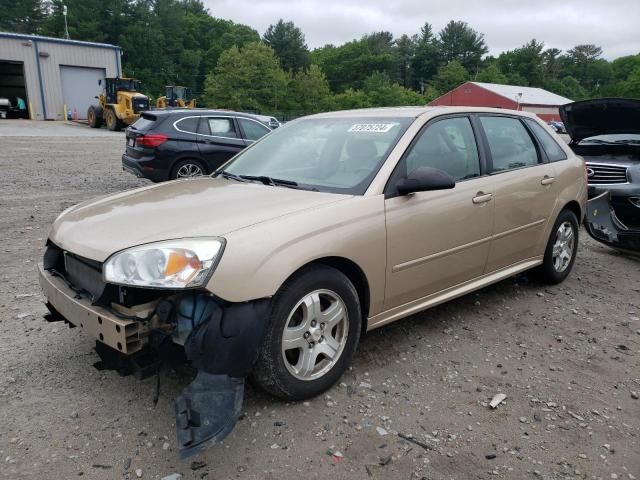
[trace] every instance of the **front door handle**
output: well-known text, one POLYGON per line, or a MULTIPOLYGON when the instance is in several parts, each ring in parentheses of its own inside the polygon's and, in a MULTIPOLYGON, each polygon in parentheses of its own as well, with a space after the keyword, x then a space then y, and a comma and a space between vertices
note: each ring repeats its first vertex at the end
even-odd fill
POLYGON ((542 179, 540 183, 544 186, 550 185, 554 183, 555 179, 554 177, 551 177, 547 175, 545 175, 542 179))
POLYGON ((485 193, 481 191, 477 193, 475 197, 473 197, 472 202, 475 204, 480 204, 485 203, 490 201, 493 197, 492 193, 485 193))

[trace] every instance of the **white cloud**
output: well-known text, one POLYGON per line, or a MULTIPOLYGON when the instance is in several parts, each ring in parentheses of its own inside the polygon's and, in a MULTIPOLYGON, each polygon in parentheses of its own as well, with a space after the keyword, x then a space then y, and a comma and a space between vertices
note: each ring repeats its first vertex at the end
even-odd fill
POLYGON ((212 15, 252 26, 262 34, 268 26, 281 18, 293 21, 304 32, 310 49, 329 43, 340 44, 374 31, 387 30, 396 35, 418 33, 422 25, 428 21, 437 33, 450 19, 467 21, 473 28, 485 35, 485 40, 492 54, 518 47, 534 38, 544 42, 546 46, 567 50, 578 44, 591 43, 602 46, 605 57, 611 59, 619 56, 640 53, 640 30, 637 25, 640 14, 640 0, 622 0, 603 2, 599 0, 539 0, 526 2, 519 0, 449 0, 445 2, 433 0, 234 0, 204 0, 212 15))

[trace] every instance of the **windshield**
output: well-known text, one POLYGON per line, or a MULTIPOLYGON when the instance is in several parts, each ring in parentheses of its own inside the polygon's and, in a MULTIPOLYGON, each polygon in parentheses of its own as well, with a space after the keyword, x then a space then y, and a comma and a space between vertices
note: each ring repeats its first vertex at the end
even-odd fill
POLYGON ((595 143, 595 144, 606 143, 640 143, 640 134, 609 134, 605 135, 599 135, 583 139, 578 143, 582 144, 595 143))
POLYGON ((255 144, 241 153, 224 168, 224 172, 238 177, 247 176, 283 180, 298 186, 321 191, 362 195, 413 118, 401 118, 341 117, 337 118, 308 118, 295 121, 271 133, 255 144))
POLYGON ((136 92, 141 90, 141 82, 137 80, 123 79, 119 79, 118 82, 117 89, 123 91, 136 92))

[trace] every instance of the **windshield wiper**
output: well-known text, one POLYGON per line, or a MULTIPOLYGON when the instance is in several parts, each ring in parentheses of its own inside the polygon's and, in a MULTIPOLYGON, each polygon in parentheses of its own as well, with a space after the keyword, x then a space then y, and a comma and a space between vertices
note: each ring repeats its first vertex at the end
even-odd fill
POLYGON ((241 182, 245 182, 245 183, 250 180, 245 179, 241 176, 222 170, 217 170, 213 172, 213 178, 215 178, 219 176, 221 176, 226 179, 232 179, 241 182))
POLYGON ((280 179, 262 175, 258 176, 244 175, 239 175, 243 179, 254 181, 259 181, 266 185, 273 186, 281 186, 289 188, 305 190, 314 191, 320 191, 316 188, 312 187, 300 186, 297 182, 290 180, 280 179))
POLYGON ((597 139, 591 140, 587 139, 579 142, 579 144, 585 145, 586 144, 609 145, 631 145, 640 144, 640 140, 635 140, 631 139, 625 140, 619 140, 609 141, 597 139))

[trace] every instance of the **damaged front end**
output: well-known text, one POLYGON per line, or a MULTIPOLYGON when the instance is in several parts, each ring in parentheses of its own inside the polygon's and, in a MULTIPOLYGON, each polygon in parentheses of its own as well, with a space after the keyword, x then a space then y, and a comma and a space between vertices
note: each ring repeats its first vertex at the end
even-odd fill
POLYGON ((178 445, 183 458, 194 454, 208 445, 223 439, 233 430, 242 406, 245 380, 257 359, 259 347, 264 337, 270 302, 264 299, 243 303, 225 302, 204 291, 167 291, 119 286, 105 283, 98 263, 65 252, 49 243, 40 274, 40 282, 50 313, 45 317, 50 321, 64 321, 72 327, 79 327, 96 338, 96 350, 100 358, 96 368, 117 370, 122 375, 133 373, 139 378, 145 378, 158 373, 163 366, 187 361, 198 370, 196 377, 175 399, 176 428, 178 445))
POLYGON ((631 229, 620 221, 611 205, 609 192, 605 192, 600 195, 588 201, 585 222, 585 226, 590 236, 596 240, 619 251, 636 255, 640 255, 640 230, 631 229))

